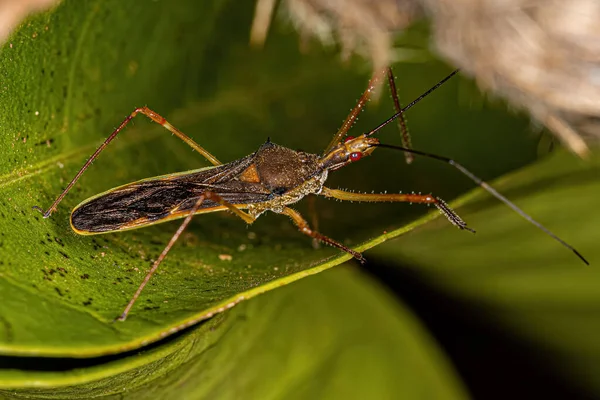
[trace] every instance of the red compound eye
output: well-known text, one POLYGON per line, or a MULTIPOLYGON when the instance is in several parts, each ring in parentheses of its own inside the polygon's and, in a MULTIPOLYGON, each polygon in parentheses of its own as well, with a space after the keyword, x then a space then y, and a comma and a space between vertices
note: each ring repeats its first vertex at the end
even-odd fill
POLYGON ((354 152, 350 154, 350 161, 353 162, 359 161, 362 157, 362 153, 360 152, 354 152))
POLYGON ((356 138, 352 136, 347 136, 345 140, 344 139, 344 143, 346 143, 356 138))

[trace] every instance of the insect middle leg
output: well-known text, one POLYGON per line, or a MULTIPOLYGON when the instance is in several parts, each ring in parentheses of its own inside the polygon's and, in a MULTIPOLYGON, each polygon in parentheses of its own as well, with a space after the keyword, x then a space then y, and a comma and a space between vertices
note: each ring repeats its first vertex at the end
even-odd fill
POLYGON ((161 125, 178 137, 195 150, 202 155, 215 166, 221 165, 221 162, 192 139, 173 126, 164 118, 157 113, 146 107, 141 107, 134 110, 108 137, 98 148, 86 162, 66 187, 63 191, 46 211, 36 205, 33 208, 42 212, 44 218, 48 218, 56 209, 58 205, 86 170, 98 156, 107 146, 125 127, 137 114, 145 115, 153 121, 161 125))
POLYGON ((318 240, 324 243, 329 245, 340 249, 350 254, 351 255, 363 264, 365 264, 366 260, 361 253, 355 251, 332 239, 316 231, 311 229, 306 220, 296 211, 286 206, 282 211, 278 213, 285 215, 291 218, 301 232, 308 236, 318 240))
POLYGON ((133 306, 147 284, 175 243, 189 224, 194 215, 196 214, 205 200, 210 200, 220 204, 228 209, 245 221, 246 223, 250 224, 256 221, 254 217, 242 211, 230 203, 221 198, 218 194, 210 191, 205 191, 198 199, 182 223, 169 241, 167 245, 156 260, 140 285, 120 316, 116 319, 120 321, 124 321, 133 306))
MULTIPOLYGON (((319 231, 319 220, 317 211, 316 200, 316 196, 312 195, 308 197, 307 205, 308 203, 308 210, 309 218, 314 229, 314 230, 319 231)), ((317 238, 313 238, 312 245, 313 249, 320 249, 320 243, 317 238)))
POLYGON ((461 229, 467 230, 474 233, 475 231, 467 226, 467 225, 442 199, 435 197, 430 194, 425 195, 419 194, 379 194, 355 193, 323 187, 320 195, 341 200, 353 201, 376 202, 403 202, 429 204, 435 205, 444 216, 454 225, 461 229))

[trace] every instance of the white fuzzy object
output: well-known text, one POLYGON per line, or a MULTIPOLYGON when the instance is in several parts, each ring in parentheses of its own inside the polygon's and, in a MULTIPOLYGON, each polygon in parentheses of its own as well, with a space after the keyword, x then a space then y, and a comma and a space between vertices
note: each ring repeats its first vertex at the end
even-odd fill
MULTIPOLYGON (((584 156, 588 150, 586 139, 600 138, 600 0, 296 0, 281 0, 282 5, 301 34, 317 37, 325 43, 340 42, 344 56, 356 52, 369 58, 375 70, 388 65, 392 60, 393 35, 405 28, 414 20, 426 16, 430 18, 433 31, 433 46, 442 57, 476 79, 481 88, 505 98, 513 105, 527 110, 534 119, 544 124, 575 152, 584 156)), ((259 5, 268 2, 275 4, 272 0, 258 0, 259 5)))

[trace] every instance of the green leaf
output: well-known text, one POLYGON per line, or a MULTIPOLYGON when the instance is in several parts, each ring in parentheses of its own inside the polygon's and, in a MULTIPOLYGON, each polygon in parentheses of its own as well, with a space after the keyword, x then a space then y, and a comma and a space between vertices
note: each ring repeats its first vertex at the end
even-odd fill
POLYGON ((11 384, 22 388, 13 393, 44 398, 85 398, 120 393, 127 398, 241 398, 328 398, 332 397, 361 398, 372 396, 380 398, 424 396, 428 398, 453 399, 466 397, 464 391, 442 356, 411 314, 401 307, 377 285, 355 270, 341 268, 284 288, 241 305, 160 346, 91 367, 61 372, 14 372, 4 377, 3 385, 11 384))
MULTIPOLYGON (((370 71, 359 59, 342 66, 336 52, 311 42, 308 54, 300 54, 297 36, 286 25, 276 25, 264 49, 251 49, 247 44, 253 4, 219 1, 206 6, 189 1, 136 4, 114 0, 93 3, 68 0, 52 11, 32 18, 13 35, 0 54, 1 83, 0 146, 5 149, 0 157, 0 291, 4 305, 0 311, 0 353, 5 356, 0 385, 5 387, 77 385, 77 393, 121 393, 126 382, 129 389, 152 394, 166 373, 174 382, 186 379, 185 360, 211 363, 217 381, 242 374, 225 368, 241 354, 232 354, 245 331, 224 343, 219 342, 239 315, 255 308, 248 320, 276 332, 291 327, 325 333, 303 336, 305 343, 354 334, 344 321, 363 303, 342 296, 343 301, 326 298, 331 282, 294 294, 303 300, 318 298, 320 320, 294 322, 293 311, 261 316, 259 306, 283 311, 288 297, 282 289, 230 312, 219 314, 242 301, 345 262, 350 257, 331 248, 312 249, 310 242, 287 219, 269 213, 249 228, 234 216, 213 214, 198 216, 167 257, 124 323, 113 323, 180 222, 172 222, 133 231, 95 236, 77 236, 69 226, 69 211, 82 200, 116 186, 139 179, 202 167, 208 163, 162 128, 139 117, 106 149, 70 192, 50 219, 45 220, 30 207, 48 207, 93 151, 135 107, 147 104, 226 163, 254 152, 268 137, 279 144, 320 153, 365 87, 370 71), (133 351, 212 316, 207 322, 167 342, 159 342, 139 355, 133 351), (30 365, 26 357, 33 357, 52 372, 45 374, 30 365), (92 358, 78 364, 75 358, 92 358)), ((537 143, 523 133, 529 130, 526 120, 506 116, 502 108, 481 99, 472 83, 455 80, 445 85, 408 114, 416 148, 456 157, 488 179, 535 159, 537 143)), ((332 175, 328 185, 363 191, 423 190, 450 199, 473 185, 449 167, 421 160, 413 166, 403 166, 403 155, 380 150, 373 156, 332 175)), ((322 233, 362 251, 422 224, 426 208, 394 204, 343 204, 316 200, 322 233)), ((389 302, 378 311, 363 312, 366 323, 349 340, 361 341, 372 327, 401 339, 400 324, 410 331, 415 343, 376 341, 378 362, 364 374, 395 368, 392 360, 403 359, 402 374, 419 371, 424 363, 441 372, 424 373, 433 391, 453 397, 461 390, 430 339, 403 317, 398 321, 398 310, 389 302), (380 356, 383 348, 389 348, 390 357, 380 356), (403 358, 414 350, 415 358, 403 358)), ((396 71, 403 99, 414 99, 448 73, 448 67, 435 63, 397 66, 396 71)), ((310 395, 354 374, 361 365, 352 359, 346 372, 329 377, 327 367, 297 365, 325 378, 297 392, 310 395)), ((373 128, 392 113, 387 96, 382 96, 381 105, 372 104, 352 132, 373 128)), ((248 386, 270 378, 268 371, 249 368, 248 386)), ((339 292, 358 293, 363 286, 340 278, 339 292)), ((201 382, 188 388, 208 395, 221 392, 201 382)), ((288 352, 302 351, 289 331, 284 344, 288 352)), ((380 135, 385 142, 398 141, 398 133, 390 129, 380 135)), ((382 391, 398 387, 369 376, 382 391)), ((316 314, 315 307, 297 307, 296 313, 316 314)), ((334 364, 354 355, 335 354, 330 358, 334 364)), ((407 391, 423 388, 398 382, 407 391)), ((249 328, 247 335, 259 335, 260 328, 249 328)), ((366 390, 366 379, 352 391, 366 390)), ((332 392, 345 390, 340 383, 331 387, 332 392)), ((247 344, 259 346, 262 336, 247 344)), ((299 203, 299 210, 306 214, 307 206, 299 203)))
MULTIPOLYGON (((269 135, 276 142, 317 152, 324 147, 367 80, 340 69, 336 55, 316 51, 304 57, 298 53, 296 36, 280 35, 263 51, 248 49, 247 38, 252 11, 219 1, 198 13, 194 2, 183 2, 177 7, 154 2, 144 7, 106 2, 90 5, 67 1, 54 11, 34 18, 17 31, 3 50, 0 65, 5 74, 1 145, 8 150, 0 162, 2 273, 0 283, 8 305, 2 310, 5 329, 0 349, 5 354, 87 357, 127 351, 154 341, 230 307, 240 301, 341 263, 350 257, 330 248, 311 249, 309 240, 281 216, 266 215, 248 230, 236 218, 226 215, 205 215, 197 218, 150 282, 126 323, 111 323, 129 300, 150 265, 176 229, 177 222, 127 232, 91 237, 76 236, 69 227, 68 210, 84 199, 114 186, 145 177, 194 168, 207 163, 159 126, 139 118, 93 164, 48 221, 31 211, 33 204, 48 207, 84 161, 128 112, 143 103, 151 106, 225 162, 252 153, 269 135)), ((326 202, 318 202, 322 231, 347 244, 357 244, 391 227, 384 213, 392 207, 365 206, 361 215, 372 220, 366 225, 361 218, 340 218, 357 213, 326 202)), ((402 156, 389 153, 383 160, 350 167, 345 180, 333 178, 332 184, 351 182, 353 189, 390 189, 390 175, 381 171, 398 170, 402 156)), ((416 126, 435 129, 477 125, 477 118, 504 118, 492 107, 469 120, 466 110, 449 109, 440 115, 455 115, 447 121, 422 107, 422 111, 411 114, 416 126)), ((473 89, 453 82, 427 103, 435 111, 444 98, 456 107, 456 92, 473 89)), ((372 127, 390 113, 389 105, 369 114, 360 126, 372 127)), ((435 83, 434 78, 417 79, 405 91, 416 95, 435 83)), ((394 206, 395 226, 413 217, 415 209, 394 206)), ((441 78, 445 69, 433 66, 426 75, 441 78)), ((426 67, 413 68, 412 76, 420 76, 426 67)), ((520 124, 509 120, 502 127, 520 124)))
POLYGON ((465 303, 474 305, 495 329, 505 333, 539 356, 538 374, 559 377, 572 387, 585 388, 593 398, 600 394, 600 380, 597 374, 589 374, 600 367, 600 350, 596 334, 600 326, 598 315, 600 271, 600 251, 596 234, 600 221, 597 200, 600 190, 598 157, 584 161, 561 151, 549 158, 501 179, 494 186, 560 237, 575 247, 590 263, 589 268, 571 252, 544 234, 488 195, 477 191, 460 200, 464 205, 456 209, 477 231, 476 235, 459 234, 439 218, 375 250, 374 255, 399 268, 410 268, 439 292, 465 303))

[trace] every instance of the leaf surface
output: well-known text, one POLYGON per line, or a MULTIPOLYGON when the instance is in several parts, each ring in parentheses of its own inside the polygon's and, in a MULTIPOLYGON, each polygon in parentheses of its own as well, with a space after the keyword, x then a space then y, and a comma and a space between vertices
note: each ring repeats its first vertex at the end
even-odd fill
MULTIPOLYGON (((318 152, 324 147, 367 80, 340 68, 336 54, 315 50, 310 55, 300 56, 294 35, 278 35, 263 52, 249 48, 246 41, 252 10, 219 1, 197 13, 195 2, 183 2, 176 7, 156 2, 144 7, 116 2, 79 3, 68 0, 51 12, 37 16, 22 26, 3 48, 0 64, 4 73, 0 141, 6 151, 0 161, 0 192, 1 269, 0 285, 8 306, 2 309, 3 332, 0 347, 3 354, 87 357, 123 352, 150 343, 256 295, 334 266, 350 258, 331 248, 311 249, 310 241, 283 217, 268 214, 249 228, 230 214, 198 216, 151 281, 125 324, 112 322, 133 294, 144 275, 176 229, 178 221, 127 232, 85 237, 76 235, 69 227, 69 210, 84 199, 118 185, 146 177, 200 167, 208 163, 159 126, 138 116, 82 177, 49 220, 30 210, 33 205, 48 207, 84 161, 128 112, 146 103, 225 162, 253 152, 267 137, 288 147, 318 152)), ((317 201, 322 232, 353 246, 414 218, 426 208, 366 206, 359 212, 354 204, 337 209, 333 202, 317 201)), ((400 188, 403 183, 388 173, 402 168, 400 154, 389 154, 355 165, 331 180, 331 185, 345 185, 359 190, 400 188)), ((436 111, 444 100, 455 106, 439 115, 457 115, 446 123, 425 110, 411 114, 424 130, 476 124, 477 118, 503 118, 493 106, 470 119, 460 118, 468 113, 456 107, 457 92, 467 87, 453 82, 428 103, 436 111)), ((432 66, 427 79, 419 78, 406 88, 407 96, 416 96, 445 74, 443 68, 432 66)), ((390 105, 373 107, 356 129, 370 128, 390 114, 390 105)), ((405 182, 408 188, 420 179, 418 172, 405 182)), ((421 67, 404 71, 418 77, 425 70, 421 67)), ((520 124, 509 119, 503 127, 520 124)), ((445 187, 428 181, 428 187, 445 187)))
POLYGON ((5 374, 2 385, 21 388, 11 392, 19 396, 35 396, 39 398, 85 398, 116 395, 134 399, 177 398, 306 398, 340 396, 355 398, 369 397, 423 396, 447 399, 465 398, 466 394, 445 359, 411 314, 373 282, 355 270, 340 268, 270 293, 222 314, 162 345, 83 368, 52 372, 30 371, 15 371, 5 374))

